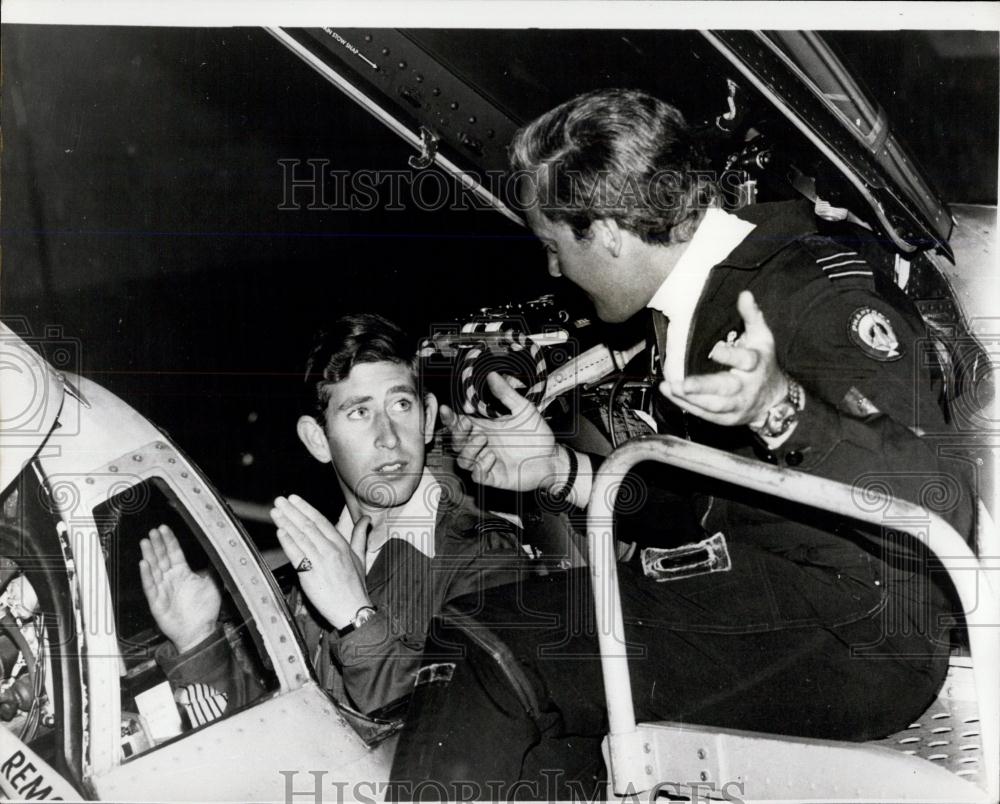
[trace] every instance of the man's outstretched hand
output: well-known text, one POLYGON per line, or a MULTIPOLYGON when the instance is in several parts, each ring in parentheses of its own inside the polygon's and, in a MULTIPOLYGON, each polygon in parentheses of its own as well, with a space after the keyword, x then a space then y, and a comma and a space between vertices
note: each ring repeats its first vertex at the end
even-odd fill
POLYGON ((778 365, 774 337, 751 292, 743 290, 738 299, 738 309, 745 326, 744 335, 734 344, 717 343, 710 354, 711 359, 728 368, 718 373, 690 376, 679 382, 662 381, 659 386, 661 393, 684 410, 710 422, 728 426, 751 424, 762 421, 769 409, 780 401, 788 393, 788 380, 778 365))
POLYGON ((510 413, 495 419, 476 418, 457 413, 443 404, 440 410, 441 420, 449 431, 458 466, 470 472, 473 482, 506 490, 531 491, 540 487, 545 489, 563 482, 568 471, 568 459, 558 447, 551 429, 537 408, 520 395, 496 371, 487 374, 487 383, 494 396, 507 407, 510 413))
POLYGON ((221 595, 216 581, 210 576, 197 574, 191 570, 176 538, 169 526, 161 525, 149 532, 149 537, 140 541, 142 556, 139 565, 142 587, 152 614, 159 628, 181 653, 195 646, 214 631, 221 607, 221 595))

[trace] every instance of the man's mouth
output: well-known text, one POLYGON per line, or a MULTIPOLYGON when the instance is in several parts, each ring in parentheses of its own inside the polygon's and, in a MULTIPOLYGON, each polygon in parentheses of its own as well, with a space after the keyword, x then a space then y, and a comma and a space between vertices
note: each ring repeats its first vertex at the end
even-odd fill
POLYGON ((397 461, 395 462, 385 463, 376 467, 375 469, 375 473, 380 474, 393 474, 402 472, 409 463, 405 461, 397 461))

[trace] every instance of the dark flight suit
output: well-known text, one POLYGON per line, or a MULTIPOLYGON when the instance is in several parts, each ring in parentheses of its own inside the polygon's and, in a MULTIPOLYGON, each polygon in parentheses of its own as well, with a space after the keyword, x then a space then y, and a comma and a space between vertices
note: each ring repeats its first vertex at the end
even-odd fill
MULTIPOLYGON (((385 709, 410 693, 422 659, 425 637, 432 617, 453 597, 479 594, 483 588, 517 581, 521 575, 536 571, 519 544, 520 531, 508 521, 480 512, 467 496, 453 492, 442 496, 434 530, 435 554, 433 560, 402 539, 389 539, 366 576, 366 587, 377 613, 360 627, 341 638, 305 603, 297 586, 289 596, 289 603, 320 684, 338 699, 366 714, 385 709)), ((250 669, 237 659, 220 627, 201 643, 180 656, 170 642, 158 648, 157 659, 175 688, 202 685, 221 698, 222 709, 234 710, 257 698, 264 690, 250 669)), ((198 719, 198 723, 213 719, 220 713, 198 719)))
MULTIPOLYGON (((658 583, 645 577, 635 561, 619 566, 634 705, 638 721, 670 720, 801 736, 861 740, 883 736, 911 723, 933 699, 947 669, 948 637, 944 614, 950 607, 945 577, 933 571, 925 553, 887 527, 867 529, 796 504, 707 485, 692 500, 705 534, 725 534, 732 570, 658 583)), ((757 227, 709 276, 693 318, 685 366, 689 375, 720 370, 707 356, 716 342, 738 337, 743 326, 735 304, 740 290, 751 289, 775 336, 779 366, 805 388, 807 402, 794 433, 772 452, 745 427, 719 427, 680 412, 663 399, 657 414, 662 431, 681 431, 695 441, 855 485, 862 506, 869 485, 937 510, 967 539, 972 532, 973 496, 965 465, 938 456, 933 436, 951 432, 939 403, 940 387, 925 359, 934 349, 915 307, 864 258, 871 235, 853 227, 825 237, 808 206, 792 202, 754 206, 738 213, 757 227)), ((418 686, 392 769, 403 799, 414 780, 471 781, 488 797, 503 796, 487 785, 522 780, 515 793, 526 798, 571 798, 600 773, 599 743, 608 726, 585 570, 545 578, 529 588, 496 590, 476 614, 479 629, 455 629, 464 620, 458 603, 436 625, 434 647, 457 643, 466 651, 448 680, 418 686)), ((649 488, 645 506, 615 527, 619 539, 657 542, 650 534, 689 518, 656 500, 657 488, 649 488)), ((662 475, 643 465, 635 473, 639 485, 662 475)))

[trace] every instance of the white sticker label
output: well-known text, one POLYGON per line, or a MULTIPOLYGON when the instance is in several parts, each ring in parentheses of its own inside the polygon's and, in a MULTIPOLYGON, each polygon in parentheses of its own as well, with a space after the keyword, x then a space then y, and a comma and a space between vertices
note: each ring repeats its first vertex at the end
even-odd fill
POLYGON ((182 732, 182 723, 180 713, 176 704, 169 682, 165 681, 156 686, 135 696, 136 704, 140 714, 146 723, 154 742, 159 743, 176 736, 182 732))

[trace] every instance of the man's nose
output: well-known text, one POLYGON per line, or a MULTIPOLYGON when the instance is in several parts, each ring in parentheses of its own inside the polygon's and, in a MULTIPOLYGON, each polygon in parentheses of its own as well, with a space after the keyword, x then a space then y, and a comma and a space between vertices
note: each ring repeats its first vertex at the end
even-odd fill
POLYGON ((377 429, 375 442, 376 446, 388 449, 396 448, 398 441, 398 437, 395 425, 390 416, 383 415, 378 417, 376 425, 377 429))
POLYGON ((548 263, 548 271, 550 275, 555 278, 561 277, 562 273, 560 269, 558 255, 549 252, 547 259, 548 263))

